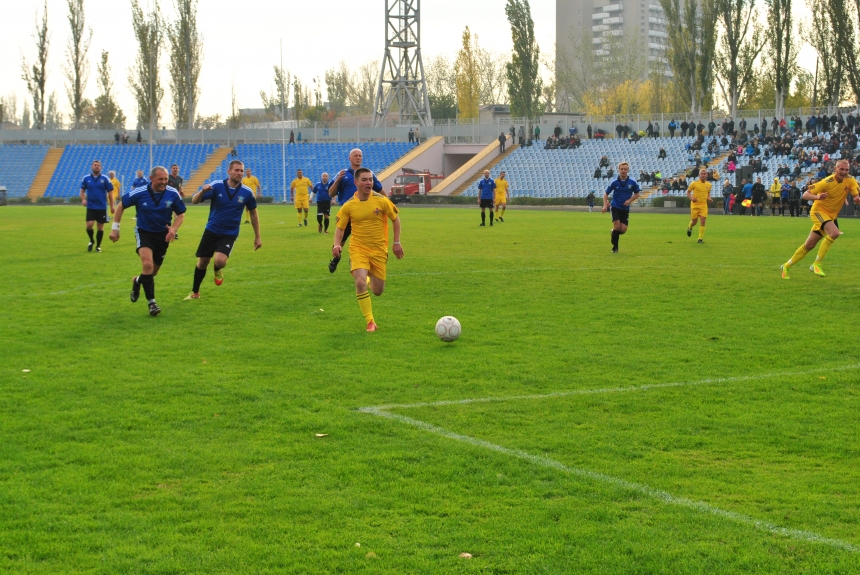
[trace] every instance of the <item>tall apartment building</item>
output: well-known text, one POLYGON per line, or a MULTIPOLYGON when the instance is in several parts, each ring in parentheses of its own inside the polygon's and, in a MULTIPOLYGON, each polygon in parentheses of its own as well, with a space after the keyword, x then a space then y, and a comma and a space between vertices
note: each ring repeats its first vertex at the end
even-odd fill
MULTIPOLYGON (((556 0, 556 62, 562 62, 561 54, 569 54, 577 49, 574 38, 590 33, 592 37, 592 48, 596 56, 608 55, 608 42, 616 37, 637 38, 643 50, 647 50, 648 59, 653 69, 655 63, 670 78, 672 74, 666 56, 668 36, 665 14, 658 0, 556 0)), ((645 71, 643 78, 648 75, 645 71)))

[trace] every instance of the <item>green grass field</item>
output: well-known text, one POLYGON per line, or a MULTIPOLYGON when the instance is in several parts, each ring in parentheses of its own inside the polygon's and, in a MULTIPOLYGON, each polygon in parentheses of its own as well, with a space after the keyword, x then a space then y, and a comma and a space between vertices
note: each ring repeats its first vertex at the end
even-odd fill
POLYGON ((155 284, 162 316, 149 318, 144 301, 129 303, 130 278, 140 270, 129 219, 118 244, 87 254, 83 207, 0 207, 0 336, 0 573, 634 573, 860 573, 860 363, 855 340, 860 287, 860 221, 846 220, 819 278, 806 271, 813 253, 783 282, 777 270, 809 233, 809 219, 711 217, 703 246, 685 236, 686 216, 635 213, 619 254, 610 254, 608 215, 509 209, 505 223, 480 229, 477 209, 402 209, 404 260, 390 260, 385 295, 372 301, 380 332, 366 334, 346 265, 329 275, 331 237, 317 234, 314 222, 299 230, 293 209, 265 205, 261 210, 263 249, 253 252, 250 226, 245 225, 220 288, 209 273, 198 301, 182 301, 190 291, 196 246, 209 211, 193 206, 155 284), (461 320, 464 335, 454 344, 442 344, 432 331, 437 318, 450 314, 461 320))

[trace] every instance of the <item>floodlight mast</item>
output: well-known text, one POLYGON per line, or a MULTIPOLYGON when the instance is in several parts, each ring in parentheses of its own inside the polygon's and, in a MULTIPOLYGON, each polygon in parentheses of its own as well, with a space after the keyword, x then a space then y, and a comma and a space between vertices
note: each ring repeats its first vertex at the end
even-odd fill
POLYGON ((432 121, 420 45, 420 0, 384 0, 386 7, 386 28, 385 51, 380 70, 380 75, 374 107, 373 127, 382 126, 388 114, 397 114, 399 123, 416 123, 423 126, 431 125, 432 121))

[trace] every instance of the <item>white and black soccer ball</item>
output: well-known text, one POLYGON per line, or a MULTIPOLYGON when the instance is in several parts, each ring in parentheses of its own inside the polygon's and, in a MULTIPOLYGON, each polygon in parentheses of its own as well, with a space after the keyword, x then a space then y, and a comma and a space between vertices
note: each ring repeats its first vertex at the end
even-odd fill
POLYGON ((459 321, 453 316, 444 316, 438 320, 435 327, 435 331, 438 337, 443 341, 448 342, 452 342, 458 339, 461 333, 461 326, 459 321))

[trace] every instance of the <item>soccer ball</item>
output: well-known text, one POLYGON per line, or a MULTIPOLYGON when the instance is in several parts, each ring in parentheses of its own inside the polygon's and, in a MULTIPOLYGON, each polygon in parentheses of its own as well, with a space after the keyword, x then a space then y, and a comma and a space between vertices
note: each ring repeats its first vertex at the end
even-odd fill
POLYGON ((435 328, 436 334, 442 341, 451 342, 457 340, 461 333, 461 326, 458 320, 452 316, 445 316, 437 321, 435 328))

